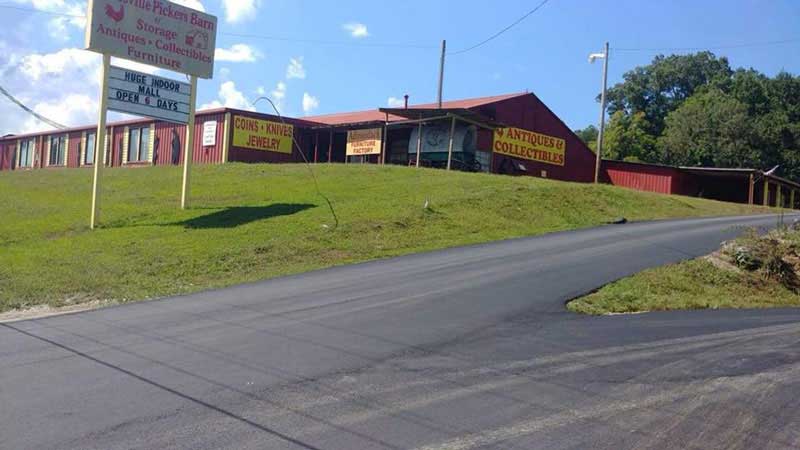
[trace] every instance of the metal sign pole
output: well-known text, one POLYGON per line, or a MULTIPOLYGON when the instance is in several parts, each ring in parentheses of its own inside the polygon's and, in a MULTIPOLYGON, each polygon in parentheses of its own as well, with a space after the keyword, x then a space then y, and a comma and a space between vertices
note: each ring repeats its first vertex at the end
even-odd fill
POLYGON ((100 182, 101 168, 104 163, 106 132, 107 102, 108 92, 108 81, 110 62, 110 55, 104 52, 103 56, 100 95, 100 103, 98 125, 95 140, 95 146, 93 164, 92 207, 90 218, 90 227, 93 231, 98 225, 100 210, 100 182))
POLYGON ((195 117, 197 86, 197 76, 192 75, 190 78, 191 91, 190 96, 190 107, 186 135, 184 157, 183 176, 181 198, 181 209, 187 209, 189 201, 190 169, 193 157, 193 153, 195 129, 195 117))

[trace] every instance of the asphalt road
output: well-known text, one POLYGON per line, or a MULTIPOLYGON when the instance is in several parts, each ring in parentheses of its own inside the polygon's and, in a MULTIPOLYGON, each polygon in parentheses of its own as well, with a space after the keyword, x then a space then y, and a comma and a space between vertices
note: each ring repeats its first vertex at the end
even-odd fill
POLYGON ((650 267, 707 253, 748 226, 774 226, 775 218, 751 217, 627 224, 441 251, 321 271, 194 295, 38 320, 0 324, 0 447, 6 449, 73 448, 92 449, 219 448, 242 449, 470 449, 781 448, 800 447, 800 310, 682 312, 588 318, 566 312, 564 302, 614 279, 650 267))

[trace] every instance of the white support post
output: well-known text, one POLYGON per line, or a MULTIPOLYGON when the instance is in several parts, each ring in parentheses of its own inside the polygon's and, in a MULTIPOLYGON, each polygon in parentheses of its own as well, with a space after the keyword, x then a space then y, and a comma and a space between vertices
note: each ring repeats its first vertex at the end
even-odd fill
POLYGON ((451 125, 449 137, 448 155, 447 162, 447 171, 451 170, 452 155, 453 151, 454 141, 454 135, 456 123, 456 118, 454 115, 451 120, 451 125))
POLYGON ((190 178, 190 171, 193 155, 195 128, 195 116, 197 88, 197 77, 193 75, 190 78, 191 91, 190 96, 190 106, 185 143, 183 174, 181 201, 181 209, 187 209, 189 202, 190 178))
POLYGON ((106 135, 107 102, 108 92, 108 82, 110 62, 110 54, 103 54, 103 58, 100 93, 100 105, 97 132, 96 132, 93 174, 92 195, 92 209, 90 217, 90 227, 93 231, 98 225, 100 213, 100 183, 101 169, 103 165, 103 159, 106 135))
POLYGON ((416 168, 419 168, 420 166, 421 149, 422 145, 422 121, 420 121, 418 125, 418 135, 416 151, 416 168))

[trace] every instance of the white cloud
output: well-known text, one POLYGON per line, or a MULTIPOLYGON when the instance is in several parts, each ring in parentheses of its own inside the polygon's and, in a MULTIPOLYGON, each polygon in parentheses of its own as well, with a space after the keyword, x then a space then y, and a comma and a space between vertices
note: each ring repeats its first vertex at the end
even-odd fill
POLYGON ((200 0, 171 0, 173 2, 199 11, 206 12, 205 8, 200 0))
POLYGON ((342 28, 350 34, 354 38, 364 38, 370 36, 366 25, 361 23, 355 22, 351 22, 343 25, 342 28))
POLYGON ((306 92, 303 95, 302 106, 304 113, 308 115, 319 107, 319 102, 318 98, 313 96, 306 92))
POLYGON ((252 19, 256 16, 257 12, 256 10, 261 6, 261 0, 222 0, 224 10, 225 10, 226 21, 230 23, 237 23, 252 19))
POLYGON ((230 75, 230 69, 226 67, 222 67, 218 69, 218 76, 223 79, 228 79, 230 75))
POLYGON ((46 28, 51 37, 63 41, 69 40, 69 32, 84 29, 86 22, 85 16, 87 9, 86 2, 79 0, 13 0, 18 4, 27 5, 35 9, 54 13, 65 14, 65 16, 51 18, 48 22, 46 28), (67 25, 73 26, 73 29, 68 29, 67 25))
POLYGON ((404 98, 398 98, 392 96, 388 98, 387 103, 388 107, 396 108, 403 107, 405 106, 405 102, 404 98))
MULTIPOLYGON (((84 94, 67 94, 67 95, 57 99, 42 101, 34 105, 32 109, 37 113, 45 117, 70 126, 77 125, 96 123, 97 113, 99 107, 96 96, 92 96, 84 94)), ((43 131, 53 128, 49 125, 45 124, 30 116, 29 115, 23 125, 22 132, 26 132, 43 131)))
MULTIPOLYGON (((67 72, 75 74, 85 71, 95 71, 100 68, 101 56, 95 53, 76 48, 66 48, 54 53, 46 54, 33 53, 22 57, 20 62, 21 72, 27 77, 35 82, 45 77, 63 77, 67 72)), ((78 80, 82 79, 85 80, 87 76, 79 76, 78 80)), ((99 76, 95 80, 99 82, 99 76)))
POLYGON ((285 101, 287 90, 287 86, 285 82, 279 81, 276 86, 270 93, 270 98, 273 102, 275 106, 281 114, 283 114, 285 101))
POLYGON ((306 73, 305 69, 303 65, 303 60, 302 56, 297 58, 290 58, 290 61, 286 71, 286 78, 289 79, 297 78, 298 79, 306 79, 306 73))
POLYGON ((233 44, 229 49, 223 48, 216 48, 215 53, 215 61, 240 62, 254 62, 262 57, 261 53, 256 49, 246 44, 240 44, 233 44))
POLYGON ((256 92, 259 96, 263 96, 266 95, 266 89, 262 86, 258 86, 256 90, 256 92))
POLYGON ((254 111, 255 109, 242 92, 237 89, 235 83, 232 81, 226 81, 221 84, 218 93, 218 99, 203 105, 198 109, 207 109, 225 107, 240 109, 254 111))

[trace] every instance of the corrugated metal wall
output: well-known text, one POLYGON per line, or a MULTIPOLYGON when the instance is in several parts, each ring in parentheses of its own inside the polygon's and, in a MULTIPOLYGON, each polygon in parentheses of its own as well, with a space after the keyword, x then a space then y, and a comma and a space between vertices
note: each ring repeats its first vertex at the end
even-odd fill
POLYGON ((0 170, 13 170, 15 162, 14 160, 16 147, 16 141, 5 141, 0 144, 0 170))
POLYGON ((603 161, 601 173, 601 181, 615 185, 643 191, 671 194, 678 188, 681 181, 686 182, 683 178, 684 174, 675 168, 645 164, 641 164, 618 161, 603 161))

